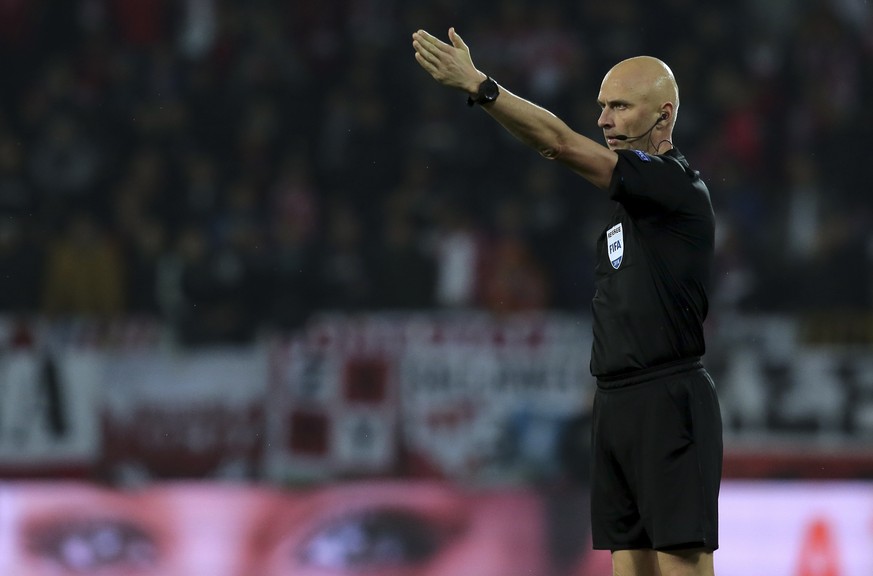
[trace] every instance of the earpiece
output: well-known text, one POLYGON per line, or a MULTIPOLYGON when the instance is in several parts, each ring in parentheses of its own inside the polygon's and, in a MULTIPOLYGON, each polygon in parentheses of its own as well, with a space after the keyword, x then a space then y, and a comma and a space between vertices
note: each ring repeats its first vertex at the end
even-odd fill
POLYGON ((658 120, 652 125, 650 129, 643 134, 638 136, 631 137, 626 135, 616 135, 612 137, 617 140, 633 142, 650 135, 655 128, 659 123, 668 119, 670 114, 663 112, 660 116, 658 120))

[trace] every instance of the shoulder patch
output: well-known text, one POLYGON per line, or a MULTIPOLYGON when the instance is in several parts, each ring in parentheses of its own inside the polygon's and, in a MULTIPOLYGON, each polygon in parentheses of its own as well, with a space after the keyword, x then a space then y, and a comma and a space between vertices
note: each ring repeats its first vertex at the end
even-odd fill
POLYGON ((651 158, 644 152, 643 151, 634 149, 633 151, 642 161, 647 162, 651 162, 651 158))

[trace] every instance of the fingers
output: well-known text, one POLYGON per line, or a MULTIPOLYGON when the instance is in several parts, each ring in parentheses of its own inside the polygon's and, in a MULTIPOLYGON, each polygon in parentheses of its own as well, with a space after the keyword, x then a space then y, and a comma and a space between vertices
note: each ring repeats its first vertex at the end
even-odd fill
POLYGON ((441 46, 447 46, 424 30, 419 30, 413 34, 413 46, 415 50, 415 58, 423 68, 432 74, 436 70, 440 60, 440 52, 441 46))
POLYGON ((416 52, 417 56, 426 52, 430 52, 432 50, 431 45, 425 38, 423 31, 419 31, 414 33, 413 34, 413 47, 416 52))
POLYGON ((418 30, 412 34, 416 62, 435 79, 443 84, 454 86, 460 86, 463 79, 463 58, 460 53, 466 52, 466 47, 452 27, 449 34, 451 45, 444 42, 423 30, 418 30))
POLYGON ((419 64, 421 65, 430 72, 435 68, 439 61, 438 55, 434 54, 430 46, 423 44, 420 41, 416 40, 412 43, 415 50, 415 57, 419 64))
POLYGON ((436 79, 437 73, 437 67, 426 59, 421 52, 415 52, 415 58, 416 60, 422 68, 432 76, 436 79))
POLYGON ((454 47, 460 49, 466 50, 466 45, 460 36, 456 32, 454 27, 449 28, 449 37, 454 47))
POLYGON ((418 41, 423 47, 428 48, 435 51, 447 46, 445 43, 423 30, 419 30, 413 34, 413 39, 418 41))

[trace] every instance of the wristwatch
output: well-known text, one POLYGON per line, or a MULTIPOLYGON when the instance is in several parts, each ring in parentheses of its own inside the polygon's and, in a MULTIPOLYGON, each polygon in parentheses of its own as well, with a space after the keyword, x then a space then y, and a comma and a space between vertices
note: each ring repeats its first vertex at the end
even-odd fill
POLYGON ((475 104, 483 105, 495 101, 499 95, 499 86, 490 76, 480 83, 476 96, 468 96, 467 102, 468 106, 472 106, 475 104))

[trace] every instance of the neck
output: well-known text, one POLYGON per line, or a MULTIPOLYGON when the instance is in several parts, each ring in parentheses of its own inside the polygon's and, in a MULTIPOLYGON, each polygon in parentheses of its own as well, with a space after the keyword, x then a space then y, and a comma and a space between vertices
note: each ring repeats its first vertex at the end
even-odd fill
POLYGON ((659 141, 654 147, 654 154, 657 155, 662 154, 674 148, 673 144, 671 140, 666 138, 659 141))

